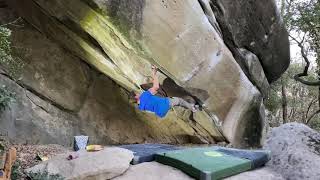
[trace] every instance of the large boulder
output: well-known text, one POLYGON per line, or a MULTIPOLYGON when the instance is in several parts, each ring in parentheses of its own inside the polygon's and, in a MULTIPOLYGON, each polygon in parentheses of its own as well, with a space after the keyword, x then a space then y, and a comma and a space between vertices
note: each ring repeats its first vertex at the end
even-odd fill
POLYGON ((273 128, 268 137, 266 142, 264 146, 265 149, 271 150, 272 154, 271 160, 266 166, 282 175, 286 179, 298 180, 302 179, 311 180, 319 179, 320 175, 319 166, 320 168, 320 133, 314 130, 303 124, 293 123, 289 123, 276 128, 273 128))
POLYGON ((15 28, 12 37, 12 42, 15 46, 20 48, 24 52, 23 56, 25 64, 20 81, 22 82, 24 87, 31 89, 44 97, 49 101, 67 111, 72 112, 78 111, 81 107, 86 97, 91 80, 91 74, 89 67, 82 63, 78 63, 79 59, 68 53, 56 44, 38 32, 32 27, 25 24, 23 28, 15 28))
POLYGON ((132 166, 122 175, 113 179, 114 180, 137 180, 139 179, 144 180, 142 179, 149 180, 161 180, 165 179, 170 180, 192 180, 194 179, 190 177, 179 170, 172 167, 168 166, 155 162, 145 162, 147 163, 143 163, 136 165, 132 166))
MULTIPOLYGON (((110 78, 127 90, 137 90, 140 85, 145 83, 151 72, 151 64, 157 65, 161 72, 161 82, 168 80, 172 81, 197 101, 206 105, 203 111, 198 112, 193 118, 196 124, 192 125, 179 121, 179 128, 187 132, 188 136, 193 133, 192 140, 196 137, 196 141, 207 142, 221 141, 226 139, 236 146, 259 146, 264 122, 264 110, 261 92, 269 86, 265 76, 275 78, 282 73, 288 57, 284 50, 279 53, 260 51, 253 51, 262 48, 260 34, 252 36, 245 33, 236 34, 236 38, 244 39, 248 36, 249 41, 259 42, 257 47, 241 54, 241 49, 247 46, 237 46, 239 57, 234 52, 234 48, 226 46, 222 38, 225 28, 220 28, 208 1, 188 0, 184 1, 106 0, 54 0, 50 1, 42 0, 8 0, 14 9, 31 24, 44 34, 53 39, 70 52, 110 78), (245 64, 250 71, 243 70, 242 63, 237 63, 242 58, 248 60, 245 64), (274 72, 268 70, 278 66, 283 68, 274 72), (254 53, 246 57, 247 52, 254 53), (262 71, 267 68, 267 72, 262 71)), ((87 115, 88 111, 95 109, 91 104, 85 104, 86 111, 80 111, 80 117, 87 117, 91 120, 101 116, 87 115)), ((288 48, 286 33, 280 33, 278 37, 284 39, 282 43, 284 49, 288 48)), ((282 32, 283 28, 280 23, 273 23, 274 33, 282 32)), ((267 47, 276 48, 275 38, 269 33, 267 38, 272 37, 267 47)), ((276 9, 270 5, 266 11, 276 15, 276 9)), ((75 109, 79 108, 76 102, 74 106, 69 103, 68 109, 75 109)), ((56 94, 45 93, 47 97, 60 97, 56 94)), ((261 4, 250 5, 246 8, 254 9, 261 4)), ((176 115, 172 113, 166 119, 176 119, 176 115)), ((82 91, 75 91, 80 98, 84 97, 82 91)), ((244 16, 245 22, 249 22, 252 16, 244 16)), ((94 123, 95 126, 103 127, 98 123, 94 123)), ((151 117, 146 114, 142 113, 144 117, 151 117)), ((69 70, 78 72, 77 68, 69 70)), ((88 83, 84 77, 83 84, 88 83)), ((231 16, 229 20, 238 18, 231 16)), ((36 88, 40 91, 46 88, 36 88)))
POLYGON ((280 180, 287 179, 298 180, 302 179, 307 180, 314 180, 319 179, 320 175, 319 169, 320 165, 320 133, 314 130, 303 124, 293 123, 287 123, 271 130, 268 135, 265 143, 263 148, 271 151, 271 160, 265 165, 266 166, 256 170, 245 172, 226 179, 230 180, 254 179, 269 180, 280 180))
POLYGON ((145 143, 149 142, 176 143, 188 143, 192 142, 205 143, 213 142, 217 139, 212 135, 216 134, 212 121, 201 120, 202 114, 197 114, 200 118, 197 124, 181 119, 174 111, 170 111, 166 119, 162 121, 151 115, 139 112, 128 102, 127 92, 108 77, 100 73, 49 39, 13 13, 11 9, 5 7, 0 10, 0 24, 15 22, 15 26, 10 26, 12 33, 11 39, 13 45, 23 51, 20 58, 25 64, 18 82, 13 81, 6 69, 0 69, 0 79, 1 85, 5 85, 8 90, 16 94, 16 100, 0 114, 0 133, 8 135, 10 139, 18 143, 39 144, 55 143, 67 146, 72 145, 73 135, 84 134, 90 136, 90 142, 101 144, 145 143))
POLYGON ((79 133, 78 127, 79 122, 76 116, 62 111, 48 102, 40 98, 31 92, 25 89, 17 84, 5 75, 0 75, 0 84, 13 93, 15 93, 15 102, 11 103, 10 107, 0 113, 0 133, 6 135, 15 143, 28 143, 26 144, 43 143, 48 144, 52 143, 70 146, 72 143, 72 136, 79 133))
POLYGON ((109 147, 97 152, 87 152, 83 150, 77 152, 79 157, 73 160, 67 160, 68 154, 59 155, 56 157, 26 170, 28 174, 38 177, 42 174, 50 176, 58 176, 62 177, 66 179, 81 180, 101 180, 110 179, 120 175, 124 173, 129 167, 130 162, 133 157, 133 153, 130 151, 125 149, 109 147))
POLYGON ((271 0, 262 1, 250 0, 210 0, 210 4, 222 31, 224 41, 230 49, 245 72, 248 72, 249 68, 246 64, 246 57, 242 54, 238 52, 238 48, 242 48, 255 54, 259 59, 262 65, 267 78, 269 82, 272 82, 279 78, 284 71, 288 68, 290 61, 290 54, 288 34, 276 6, 275 1, 271 0))
MULTIPOLYGON (((192 180, 193 178, 175 168, 168 166, 155 162, 148 162, 132 166, 122 175, 111 180, 126 180, 145 179, 160 180, 164 179, 173 180, 192 180)), ((255 180, 258 178, 261 180, 285 180, 280 175, 269 168, 261 168, 263 169, 259 169, 246 172, 226 178, 224 179, 229 180, 255 180)))
POLYGON ((263 180, 285 180, 281 175, 275 172, 269 168, 263 168, 255 170, 254 170, 241 173, 237 175, 232 176, 225 179, 226 180, 258 180, 256 179, 263 180))

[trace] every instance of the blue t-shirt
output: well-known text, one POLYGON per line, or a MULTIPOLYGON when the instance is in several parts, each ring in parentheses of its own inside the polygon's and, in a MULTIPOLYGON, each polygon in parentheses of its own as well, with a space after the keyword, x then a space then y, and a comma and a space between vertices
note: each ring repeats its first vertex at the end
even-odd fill
POLYGON ((149 111, 153 112, 158 116, 162 118, 163 117, 166 115, 170 108, 170 105, 169 100, 170 99, 152 95, 150 91, 144 91, 140 96, 140 100, 139 109, 143 111, 149 111))

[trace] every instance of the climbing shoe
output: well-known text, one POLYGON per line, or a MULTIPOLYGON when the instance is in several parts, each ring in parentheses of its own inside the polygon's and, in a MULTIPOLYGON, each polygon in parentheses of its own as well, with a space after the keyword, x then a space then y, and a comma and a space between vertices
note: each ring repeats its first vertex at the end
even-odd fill
POLYGON ((194 105, 192 109, 193 114, 194 113, 198 111, 199 109, 199 105, 194 105))

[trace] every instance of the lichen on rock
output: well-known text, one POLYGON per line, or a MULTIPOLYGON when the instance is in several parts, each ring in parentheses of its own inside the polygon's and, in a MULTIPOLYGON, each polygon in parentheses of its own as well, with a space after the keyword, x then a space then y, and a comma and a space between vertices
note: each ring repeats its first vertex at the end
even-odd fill
MULTIPOLYGON (((251 37, 254 42, 257 37, 246 34, 235 34, 235 29, 228 29, 224 26, 218 28, 218 23, 214 23, 215 18, 222 23, 221 13, 217 15, 214 2, 190 0, 182 1, 108 0, 55 0, 49 1, 41 0, 23 1, 11 0, 7 2, 27 21, 40 31, 57 42, 70 52, 113 80, 123 88, 127 90, 139 90, 140 85, 144 83, 151 72, 150 66, 154 63, 160 70, 161 83, 169 79, 186 91, 198 103, 206 105, 205 109, 197 114, 194 119, 197 125, 192 125, 185 119, 178 118, 174 113, 169 113, 166 120, 178 120, 171 124, 178 124, 179 129, 186 132, 180 136, 200 137, 201 141, 210 143, 226 139, 236 146, 248 146, 259 145, 264 122, 263 103, 261 92, 268 86, 268 82, 279 76, 287 64, 287 59, 279 59, 286 56, 286 47, 275 58, 281 62, 281 68, 275 72, 269 71, 263 72, 266 68, 277 66, 277 62, 272 58, 272 62, 265 51, 259 51, 255 48, 248 48, 252 53, 256 53, 258 59, 253 60, 244 65, 240 63, 244 58, 237 50, 244 47, 231 46, 225 35, 231 34, 235 41, 251 37), (249 74, 246 68, 250 68, 249 74)), ((150 123, 144 119, 150 117, 142 112, 141 117, 143 122, 153 127, 161 123, 150 123)), ((283 31, 282 25, 278 23, 273 23, 275 30, 283 31)), ((270 0, 268 4, 272 15, 277 15, 270 0)), ((251 17, 240 13, 241 19, 249 22, 251 17)), ((284 32, 280 34, 284 45, 287 39, 284 32)), ((233 6, 224 5, 226 12, 232 11, 233 6)), ((257 47, 263 46, 263 42, 257 39, 257 47)), ((228 22, 233 26, 233 21, 226 16, 228 22)), ((154 130, 156 134, 167 132, 154 130)), ((267 46, 274 47, 274 41, 267 46)), ((167 124, 160 128, 166 129, 167 124)), ((251 5, 247 8, 256 8, 251 5)))

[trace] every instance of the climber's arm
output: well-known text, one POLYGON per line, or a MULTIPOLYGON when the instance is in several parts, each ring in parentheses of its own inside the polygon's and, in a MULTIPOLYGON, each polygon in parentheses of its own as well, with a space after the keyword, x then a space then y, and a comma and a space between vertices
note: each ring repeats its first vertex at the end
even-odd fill
POLYGON ((153 95, 157 94, 157 92, 159 88, 160 87, 159 82, 157 75, 157 70, 155 66, 152 66, 153 71, 152 75, 153 81, 153 87, 148 90, 152 93, 150 94, 154 94, 153 95))

